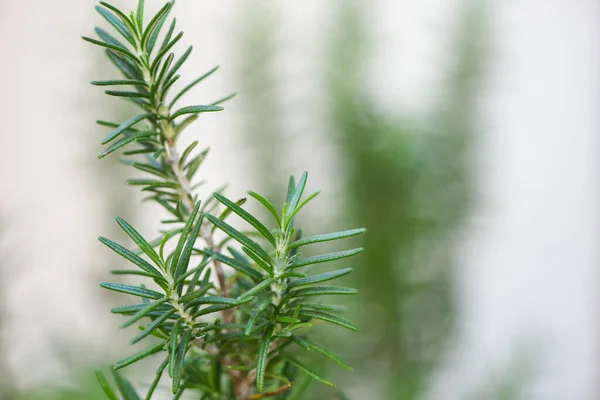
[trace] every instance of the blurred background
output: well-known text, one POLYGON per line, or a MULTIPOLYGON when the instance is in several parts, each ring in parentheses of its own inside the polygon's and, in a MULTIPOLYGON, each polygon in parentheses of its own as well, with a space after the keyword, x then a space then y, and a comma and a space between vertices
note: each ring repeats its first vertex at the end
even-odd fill
MULTIPOLYGON (((312 0, 308 1, 224 0, 217 2, 179 0, 174 13, 185 35, 181 45, 194 44, 194 52, 181 72, 188 81, 220 63, 220 71, 186 97, 189 104, 203 104, 234 91, 239 92, 223 112, 204 117, 182 140, 198 139, 212 150, 204 169, 205 193, 227 181, 233 198, 251 189, 281 200, 289 175, 309 171, 309 189, 324 191, 301 218, 308 234, 366 226, 368 234, 356 241, 367 249, 351 263, 356 271, 347 279, 361 294, 349 302, 351 317, 364 328, 360 335, 337 329, 321 333, 323 340, 355 368, 354 374, 317 364, 351 399, 438 400, 591 400, 600 398, 600 245, 600 5, 597 1, 489 0, 312 0)), ((116 159, 96 160, 105 131, 94 124, 95 119, 124 120, 134 112, 126 102, 108 98, 87 82, 116 76, 102 52, 79 39, 102 22, 90 1, 0 0, 0 110, 2 150, 0 162, 0 399, 102 399, 91 372, 129 354, 128 332, 118 331, 119 319, 108 311, 122 300, 101 290, 98 285, 118 261, 95 240, 98 235, 120 238, 113 217, 120 215, 151 233, 158 228, 157 206, 140 203, 140 192, 123 184, 132 173, 116 159)), ((310 383, 307 399, 332 399, 333 391, 310 383)), ((147 371, 138 369, 130 377, 139 388, 149 383, 150 364, 147 371)), ((134 0, 114 1, 126 10, 135 8, 134 0)), ((148 0, 148 6, 156 11, 163 2, 148 0)))

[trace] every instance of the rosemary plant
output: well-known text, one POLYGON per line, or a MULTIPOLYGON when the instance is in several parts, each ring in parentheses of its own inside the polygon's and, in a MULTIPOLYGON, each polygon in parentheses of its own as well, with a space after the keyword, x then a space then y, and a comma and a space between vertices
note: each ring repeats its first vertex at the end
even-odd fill
POLYGON ((318 352, 346 369, 351 370, 342 360, 307 337, 311 327, 324 321, 358 332, 358 326, 339 315, 344 308, 320 302, 321 296, 356 294, 355 289, 321 284, 351 273, 350 267, 309 275, 305 267, 357 255, 363 248, 305 257, 300 251, 304 246, 363 234, 364 229, 302 237, 294 222, 297 215, 319 192, 303 197, 307 179, 305 171, 298 181, 290 177, 285 203, 280 210, 264 197, 251 191, 247 193, 273 216, 270 225, 263 222, 241 207, 247 199, 232 201, 219 190, 201 202, 193 181, 209 150, 197 151, 197 140, 180 153, 177 146, 179 137, 201 113, 222 111, 221 104, 233 95, 207 105, 175 106, 184 94, 214 72, 215 68, 190 83, 173 96, 169 91, 180 78, 178 71, 191 54, 192 46, 176 59, 172 50, 184 33, 175 34, 176 20, 166 23, 174 2, 167 3, 148 22, 144 23, 144 1, 140 0, 136 11, 128 14, 103 1, 96 9, 116 31, 118 38, 100 28, 95 29, 99 39, 84 37, 86 41, 104 48, 107 56, 124 77, 115 80, 91 82, 96 86, 124 87, 130 89, 106 90, 107 95, 125 98, 140 107, 141 113, 120 124, 104 121, 97 123, 112 129, 102 144, 108 146, 100 153, 99 159, 121 149, 132 167, 150 175, 151 179, 131 179, 128 184, 137 186, 169 214, 158 237, 148 240, 120 217, 116 221, 133 242, 133 249, 101 236, 100 241, 129 262, 129 268, 111 271, 117 275, 133 275, 147 280, 138 286, 103 281, 101 287, 134 296, 132 303, 111 310, 126 317, 121 328, 138 325, 139 332, 130 343, 149 342, 145 349, 117 362, 113 368, 116 391, 101 371, 97 371, 97 377, 108 398, 140 399, 140 395, 118 371, 155 354, 159 359, 157 371, 144 397, 150 400, 164 374, 170 376, 172 392, 177 399, 186 391, 194 391, 203 399, 239 399, 286 398, 298 375, 303 373, 327 385, 334 386, 301 361, 302 351, 318 352), (235 214, 254 228, 249 232, 242 232, 224 221, 235 214))

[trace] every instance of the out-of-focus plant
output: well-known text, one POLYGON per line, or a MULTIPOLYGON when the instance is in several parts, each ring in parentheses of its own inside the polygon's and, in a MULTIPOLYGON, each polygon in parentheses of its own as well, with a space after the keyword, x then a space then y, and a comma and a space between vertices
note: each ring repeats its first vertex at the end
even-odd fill
POLYGON ((385 332, 378 342, 371 343, 359 357, 367 361, 361 364, 361 373, 375 372, 372 380, 384 382, 383 398, 414 399, 423 395, 453 333, 453 287, 454 241, 469 208, 471 189, 469 170, 469 148, 474 131, 477 86, 482 57, 480 44, 483 22, 478 8, 468 9, 459 23, 459 33, 452 52, 453 64, 448 66, 450 72, 440 106, 429 115, 434 123, 423 123, 414 118, 387 115, 379 110, 368 89, 363 83, 369 42, 364 20, 366 1, 340 2, 337 36, 331 47, 330 74, 333 121, 347 171, 348 204, 345 216, 375 232, 366 238, 366 246, 371 250, 359 261, 355 261, 357 269, 356 284, 373 302, 358 319, 370 321, 368 333, 385 332), (382 316, 376 321, 372 315, 382 316))
MULTIPOLYGON (((106 282, 101 284, 104 288, 142 298, 141 302, 115 308, 112 312, 129 317, 120 327, 139 325, 140 332, 132 339, 131 345, 146 339, 154 340, 150 346, 118 362, 113 369, 118 393, 126 399, 138 399, 137 390, 116 371, 158 353, 164 355, 145 397, 151 398, 165 370, 170 375, 172 392, 177 399, 186 391, 199 391, 205 399, 256 399, 285 396, 300 371, 328 385, 332 385, 298 359, 299 350, 311 350, 327 357, 344 368, 351 369, 342 360, 307 337, 308 328, 317 322, 327 322, 357 331, 359 327, 339 315, 339 307, 314 301, 322 296, 355 294, 355 289, 320 284, 349 274, 351 269, 347 268, 309 275, 304 267, 350 257, 361 252, 361 248, 307 257, 298 251, 305 246, 360 235, 364 228, 303 237, 294 222, 297 215, 319 192, 303 197, 308 178, 306 171, 297 182, 291 177, 283 206, 279 211, 269 200, 254 192, 247 192, 270 213, 273 221, 270 229, 242 207, 246 200, 231 201, 219 190, 201 203, 192 182, 209 150, 196 152, 197 140, 180 153, 176 144, 183 131, 203 113, 223 110, 219 105, 233 96, 205 105, 175 107, 179 99, 193 87, 214 72, 216 68, 198 78, 171 97, 168 93, 179 78, 178 71, 193 50, 190 46, 177 60, 171 50, 184 34, 175 34, 176 23, 174 18, 159 43, 159 37, 173 5, 170 1, 145 25, 144 20, 144 1, 140 0, 136 11, 129 15, 103 1, 96 9, 120 35, 119 39, 100 28, 95 28, 99 39, 83 39, 101 47, 125 78, 92 83, 99 86, 125 86, 131 90, 106 90, 107 95, 126 98, 144 111, 120 124, 104 121, 97 122, 112 129, 102 143, 107 145, 100 158, 128 146, 123 155, 137 157, 129 164, 138 170, 152 175, 152 179, 132 179, 127 182, 138 187, 169 214, 158 237, 148 241, 121 217, 116 222, 137 246, 133 251, 104 237, 101 242, 133 264, 134 268, 115 270, 114 274, 146 277, 153 288, 106 282), (242 232, 223 221, 234 213, 253 228, 251 232, 242 232), (225 233, 225 239, 218 239, 217 229, 225 233), (210 280, 213 269, 216 276, 216 285, 210 280), (228 273, 225 266, 231 267, 234 272, 228 273)), ((114 399, 118 396, 102 372, 98 370, 97 377, 108 397, 114 399)))

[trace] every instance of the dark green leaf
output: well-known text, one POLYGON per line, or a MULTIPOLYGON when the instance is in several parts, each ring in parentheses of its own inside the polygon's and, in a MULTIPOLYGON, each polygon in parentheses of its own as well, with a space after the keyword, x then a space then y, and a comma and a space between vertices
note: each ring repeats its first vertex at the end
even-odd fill
POLYGON ((244 235, 226 223, 213 216, 208 213, 207 217, 211 222, 232 238, 256 253, 258 255, 267 262, 270 262, 270 257, 263 248, 251 239, 245 235, 244 235))
POLYGON ((147 87, 148 86, 146 82, 138 80, 131 79, 127 79, 125 80, 116 80, 96 81, 92 81, 91 83, 92 85, 101 86, 107 86, 126 85, 130 85, 147 87))
POLYGON ((177 351, 176 357, 176 361, 175 366, 173 371, 172 392, 176 394, 179 389, 180 384, 183 373, 183 369, 186 351, 191 338, 192 331, 186 330, 183 335, 177 351))
POLYGON ((119 135, 132 127, 138 123, 144 120, 153 116, 153 114, 149 113, 137 115, 124 122, 120 125, 107 136, 102 142, 102 144, 106 144, 111 141, 119 135))
POLYGON ((312 287, 293 290, 290 294, 293 297, 311 296, 322 295, 352 295, 357 293, 357 290, 352 288, 332 286, 315 286, 317 287, 312 287))
POLYGON ((162 267, 165 265, 153 248, 133 227, 120 217, 116 217, 117 222, 120 226, 127 234, 150 259, 155 262, 156 266, 162 267))
POLYGON ((195 114, 203 112, 209 112, 222 111, 224 107, 217 106, 199 105, 194 106, 190 106, 181 108, 171 115, 169 119, 172 120, 182 115, 189 114, 195 114))
POLYGON ((85 36, 81 38, 90 43, 103 47, 107 48, 125 56, 130 59, 135 63, 139 63, 139 60, 128 50, 122 47, 100 41, 99 41, 85 36))
POLYGON ((266 226, 264 225, 253 216, 235 203, 228 199, 224 196, 218 193, 213 193, 213 196, 220 202, 230 209, 239 216, 251 225, 264 237, 275 247, 276 245, 276 239, 266 226))
POLYGON ((209 76, 217 70, 218 70, 219 66, 217 66, 212 69, 183 88, 173 99, 169 105, 169 108, 172 108, 179 98, 181 98, 183 95, 197 84, 209 76))
POLYGON ((112 51, 107 49, 105 52, 107 56, 116 67, 122 72, 124 76, 130 79, 143 80, 143 75, 138 66, 127 58, 125 58, 116 53, 112 51))
POLYGON ((98 369, 95 371, 97 380, 99 383, 102 389, 106 395, 109 399, 110 400, 118 400, 117 396, 116 395, 112 389, 105 376, 101 370, 98 369))
POLYGON ((127 379, 123 378, 121 374, 117 371, 113 369, 112 371, 114 379, 117 384, 119 390, 124 399, 125 400, 140 400, 140 398, 131 384, 127 379))
POLYGON ((137 14, 137 23, 140 31, 143 31, 144 10, 144 5, 145 1, 144 0, 140 0, 138 1, 137 14))
POLYGON ((132 364, 157 352, 161 350, 165 343, 163 342, 147 349, 141 351, 137 353, 118 362, 113 368, 116 369, 120 369, 132 364))
POLYGON ((112 250, 126 259, 131 262, 138 266, 148 273, 153 275, 158 278, 162 279, 162 275, 159 271, 146 261, 129 250, 110 240, 100 236, 99 240, 108 247, 112 250))
POLYGON ((260 342, 259 349, 257 357, 256 378, 256 384, 258 393, 263 391, 265 374, 267 363, 267 359, 269 351, 269 347, 274 328, 271 324, 264 332, 260 342))
POLYGON ((297 279, 292 281, 288 284, 288 288, 292 288, 326 281, 334 279, 348 274, 352 272, 352 268, 346 268, 344 269, 327 272, 311 276, 304 278, 297 279))
POLYGON ((148 315, 150 313, 158 309, 158 308, 169 300, 167 297, 161 299, 151 303, 146 304, 144 308, 142 308, 127 320, 119 326, 121 328, 125 328, 130 326, 134 323, 148 315))
POLYGON ((107 90, 106 89, 105 94, 112 96, 118 97, 135 98, 149 98, 149 94, 145 93, 138 92, 124 91, 119 91, 107 90))
POLYGON ((290 220, 295 217, 296 214, 307 204, 313 199, 320 194, 320 191, 316 191, 318 192, 315 192, 309 196, 298 205, 294 211, 290 214, 289 219, 290 220))
POLYGON ((233 98, 237 95, 237 93, 233 93, 224 97, 209 104, 209 105, 216 106, 214 105, 219 105, 233 98))
POLYGON ((308 367, 303 364, 290 354, 288 353, 284 353, 284 358, 289 362, 310 376, 314 379, 331 387, 336 387, 333 383, 326 380, 313 371, 308 367))
POLYGON ((310 343, 309 346, 313 349, 322 354, 336 363, 343 368, 349 371, 353 371, 353 368, 347 364, 342 361, 339 357, 332 353, 328 350, 314 343, 310 343))
POLYGON ((341 259, 353 256, 363 251, 363 248, 358 248, 350 250, 343 251, 321 255, 299 259, 294 262, 291 267, 294 268, 320 263, 341 259))
POLYGON ((135 344, 149 335, 156 329, 158 328, 168 319, 174 314, 175 314, 176 310, 172 310, 162 314, 161 316, 157 318, 153 321, 139 334, 130 341, 130 344, 135 344))
POLYGON ((355 236, 363 233, 367 230, 363 228, 359 228, 340 232, 316 235, 297 240, 293 242, 288 245, 288 249, 291 249, 297 247, 314 243, 324 242, 344 238, 355 236))
POLYGON ((242 302, 246 300, 256 294, 262 290, 266 288, 269 288, 270 285, 276 281, 274 278, 268 278, 239 296, 238 297, 238 302, 242 302))
POLYGON ((252 191, 248 191, 247 193, 258 201, 273 215, 279 225, 281 223, 279 215, 274 205, 267 199, 259 194, 252 191))
POLYGON ((271 276, 274 276, 274 271, 272 265, 264 260, 255 252, 248 248, 244 246, 242 246, 242 248, 243 252, 247 255, 261 268, 265 271, 271 276))
MULTIPOLYGON (((107 10, 99 6, 95 6, 96 10, 122 35, 129 43, 135 46, 135 40, 129 27, 124 24, 123 17, 127 22, 127 18, 120 12, 119 18, 116 17, 107 10)), ((115 11, 114 7, 102 2, 100 3, 113 11, 115 11)))
POLYGON ((303 310, 301 313, 302 316, 304 316, 329 322, 343 327, 351 330, 359 332, 360 328, 352 322, 346 319, 330 313, 321 311, 313 311, 303 310))
POLYGON ((300 200, 306 185, 307 177, 307 172, 305 171, 302 175, 297 187, 294 192, 291 198, 288 202, 287 213, 287 220, 290 221, 291 219, 291 215, 295 212, 300 200))
POLYGON ((176 248, 173 254, 170 269, 171 273, 174 274, 179 264, 179 258, 181 255, 188 236, 196 219, 197 214, 200 206, 200 201, 195 206, 195 207, 187 221, 185 226, 182 231, 176 248))
POLYGON ((154 45, 150 40, 152 38, 154 38, 154 42, 164 22, 164 19, 170 10, 173 3, 169 2, 162 7, 159 11, 151 20, 145 30, 142 36, 141 44, 143 49, 146 49, 147 53, 150 54, 154 45))
POLYGON ((242 261, 237 259, 230 258, 221 254, 210 251, 206 251, 206 253, 216 260, 225 264, 237 270, 237 271, 245 274, 252 278, 255 282, 263 280, 263 275, 259 272, 255 270, 249 265, 242 261))
POLYGON ((146 400, 150 400, 156 388, 169 361, 169 360, 168 356, 159 366, 157 370, 155 378, 147 392, 146 399, 146 400))
MULTIPOLYGON (((176 280, 187 271, 188 268, 193 247, 200 232, 201 227, 203 222, 203 215, 201 214, 193 230, 188 239, 179 259, 173 279, 176 280)), ((179 294, 181 295, 183 285, 181 283, 177 289, 179 294)))
POLYGON ((99 37, 107 43, 121 48, 127 51, 129 51, 126 46, 117 39, 104 30, 96 26, 95 31, 99 37))
MULTIPOLYGON (((183 32, 181 32, 175 36, 164 48, 162 48, 156 56, 151 66, 151 70, 157 70, 158 66, 162 59, 183 36, 183 32)), ((162 79, 158 79, 157 82, 162 82, 162 79)))
POLYGON ((139 287, 121 284, 117 284, 108 282, 101 282, 100 285, 105 288, 111 290, 145 298, 160 300, 164 295, 155 291, 139 287))

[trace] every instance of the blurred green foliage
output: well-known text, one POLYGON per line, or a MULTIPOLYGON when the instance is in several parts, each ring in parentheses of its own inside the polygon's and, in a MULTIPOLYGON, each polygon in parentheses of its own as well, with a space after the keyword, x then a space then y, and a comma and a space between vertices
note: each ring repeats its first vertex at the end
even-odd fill
MULTIPOLYGON (((400 111, 392 116, 380 110, 364 83, 369 51, 374 44, 366 24, 369 1, 336 1, 334 14, 337 18, 328 53, 325 95, 329 97, 331 108, 328 116, 333 130, 332 135, 342 156, 340 178, 345 180, 345 208, 339 213, 345 224, 366 226, 370 232, 362 239, 367 250, 362 259, 354 261, 354 284, 361 293, 363 310, 355 316, 366 328, 359 340, 331 332, 330 341, 341 353, 354 355, 348 361, 358 366, 355 374, 342 374, 333 378, 343 389, 370 387, 368 393, 378 398, 406 400, 421 397, 452 336, 454 323, 453 278, 456 240, 471 204, 470 148, 475 132, 476 96, 484 58, 485 20, 481 3, 470 3, 462 12, 447 69, 447 77, 437 103, 428 115, 433 124, 400 111)), ((273 72, 278 49, 274 36, 277 31, 272 15, 275 10, 256 0, 249 3, 241 26, 245 27, 240 41, 244 50, 240 80, 244 85, 239 101, 250 100, 241 105, 250 111, 257 98, 271 114, 274 108, 285 114, 285 104, 277 103, 279 84, 273 72)), ((245 112, 244 135, 252 137, 256 159, 260 160, 256 172, 265 187, 272 187, 276 164, 275 157, 286 135, 285 126, 259 112, 245 112)), ((306 398, 330 398, 331 393, 314 386, 306 398)))

